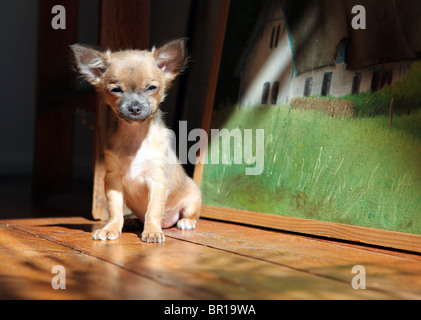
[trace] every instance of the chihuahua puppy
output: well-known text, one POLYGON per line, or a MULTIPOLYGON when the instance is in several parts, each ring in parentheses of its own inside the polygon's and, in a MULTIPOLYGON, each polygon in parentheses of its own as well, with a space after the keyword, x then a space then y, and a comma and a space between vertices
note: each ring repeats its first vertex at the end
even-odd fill
POLYGON ((124 219, 123 212, 127 206, 145 225, 140 239, 145 242, 163 242, 165 238, 162 228, 171 227, 177 223, 178 228, 184 230, 194 229, 200 214, 201 202, 201 193, 197 186, 180 165, 174 151, 171 147, 170 132, 164 124, 159 106, 164 100, 167 92, 176 76, 184 69, 187 60, 184 38, 170 42, 157 49, 153 47, 152 51, 130 50, 115 52, 102 52, 89 47, 77 44, 71 46, 79 73, 102 94, 116 116, 116 125, 107 139, 105 154, 106 175, 104 180, 109 216, 109 220, 103 229, 96 230, 93 235, 93 240, 114 240, 119 238, 123 227, 124 219))

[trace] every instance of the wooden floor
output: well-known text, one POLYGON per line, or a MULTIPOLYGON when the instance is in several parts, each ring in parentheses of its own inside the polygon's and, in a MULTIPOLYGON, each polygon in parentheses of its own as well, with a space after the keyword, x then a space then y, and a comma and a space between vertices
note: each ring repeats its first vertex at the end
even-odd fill
POLYGON ((140 241, 140 231, 126 230, 118 241, 91 241, 91 232, 103 224, 84 218, 74 217, 64 218, 51 218, 0 220, 0 299, 19 299, 421 299, 421 257, 418 255, 336 242, 297 235, 202 219, 195 231, 181 231, 174 228, 166 230, 166 242, 162 244, 145 244, 140 241), (351 269, 356 265, 364 266, 366 273, 366 290, 353 290, 351 283, 354 276, 351 269), (55 265, 64 266, 66 289, 53 290, 51 283, 54 277, 52 270, 55 265))

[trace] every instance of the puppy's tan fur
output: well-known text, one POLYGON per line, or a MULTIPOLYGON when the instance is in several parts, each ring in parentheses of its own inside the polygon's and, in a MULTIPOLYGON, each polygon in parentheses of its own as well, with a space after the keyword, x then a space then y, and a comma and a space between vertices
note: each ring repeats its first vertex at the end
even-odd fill
POLYGON ((130 50, 115 52, 102 52, 85 46, 77 45, 72 46, 79 72, 103 94, 107 103, 117 116, 117 125, 108 138, 105 153, 106 174, 105 181, 105 190, 108 206, 109 220, 105 227, 94 232, 93 239, 100 240, 115 240, 120 236, 124 222, 123 211, 126 206, 145 224, 141 239, 146 242, 163 242, 165 238, 162 229, 176 225, 181 229, 194 229, 200 214, 201 200, 200 191, 192 179, 187 176, 178 161, 170 143, 170 132, 164 125, 159 107, 174 79, 182 70, 186 62, 185 41, 182 39, 173 41, 161 47, 150 51, 130 50))

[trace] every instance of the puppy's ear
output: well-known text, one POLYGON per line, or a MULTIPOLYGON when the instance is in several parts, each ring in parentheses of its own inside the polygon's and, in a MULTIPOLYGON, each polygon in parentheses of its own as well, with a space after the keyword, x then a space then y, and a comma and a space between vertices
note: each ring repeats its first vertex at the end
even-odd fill
POLYGON ((70 46, 73 52, 78 70, 85 79, 94 85, 98 84, 108 67, 107 60, 107 55, 104 53, 89 47, 78 44, 75 44, 70 46))
POLYGON ((186 44, 186 39, 178 39, 170 42, 157 49, 153 49, 152 53, 153 52, 157 66, 165 73, 169 80, 173 80, 184 68, 187 63, 186 44))

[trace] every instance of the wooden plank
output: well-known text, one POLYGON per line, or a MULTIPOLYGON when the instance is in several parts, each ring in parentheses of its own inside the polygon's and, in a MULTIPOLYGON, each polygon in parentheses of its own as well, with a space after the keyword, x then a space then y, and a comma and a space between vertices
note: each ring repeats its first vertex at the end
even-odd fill
POLYGON ((66 10, 66 29, 54 30, 50 24, 54 16, 51 12, 53 3, 46 1, 39 1, 39 7, 37 81, 36 121, 33 187, 33 199, 38 200, 67 191, 70 187, 72 180, 73 158, 74 124, 74 114, 64 107, 67 103, 66 99, 57 99, 53 109, 49 97, 73 90, 75 85, 74 76, 69 65, 69 45, 77 41, 77 1, 67 0, 57 0, 54 5, 63 5, 66 10))
POLYGON ((222 56, 224 42, 226 27, 228 19, 230 3, 230 0, 221 1, 220 11, 213 56, 211 66, 207 92, 206 96, 202 126, 206 133, 206 137, 200 137, 200 143, 201 143, 197 157, 193 178, 199 187, 200 186, 204 163, 206 155, 207 144, 211 125, 212 112, 213 110, 216 91, 219 74, 219 70, 222 56))
POLYGON ((175 239, 169 236, 164 244, 147 244, 140 241, 140 232, 124 232, 118 241, 92 241, 89 229, 99 227, 102 223, 92 223, 86 219, 55 219, 32 221, 25 220, 11 221, 15 228, 38 236, 53 242, 62 244, 77 251, 104 261, 141 276, 146 277, 166 287, 176 288, 186 295, 199 299, 389 299, 395 297, 386 293, 372 290, 353 290, 351 284, 324 277, 317 276, 308 272, 261 260, 244 256, 235 252, 226 251, 175 239))
MULTIPOLYGON (((101 8, 100 44, 103 49, 117 50, 128 49, 147 49, 149 45, 150 5, 150 0, 128 0, 122 1, 106 0, 102 0, 101 8)), ((101 99, 98 103, 95 120, 94 149, 94 184, 92 214, 95 219, 108 220, 108 215, 104 190, 104 185, 105 169, 103 152, 107 133, 107 128, 112 120, 113 116, 104 102, 101 99)))
POLYGON ((149 43, 150 17, 150 0, 126 0, 123 2, 117 2, 114 0, 102 0, 100 37, 100 44, 102 48, 109 49, 113 51, 127 49, 148 49, 149 43))
POLYGON ((302 270, 312 274, 338 280, 349 284, 353 276, 352 269, 354 265, 363 265, 366 269, 367 288, 382 290, 403 299, 421 299, 421 255, 397 252, 342 243, 282 233, 277 231, 265 230, 232 224, 205 220, 201 219, 195 233, 172 229, 167 230, 167 236, 223 250, 235 252, 239 254, 281 265, 294 269, 302 270))
POLYGON ((347 225, 335 223, 282 216, 271 214, 260 213, 249 211, 203 205, 201 212, 201 216, 220 220, 229 221, 272 228, 306 234, 326 237, 370 244, 402 250, 412 251, 421 253, 421 235, 409 234, 384 230, 347 225))
POLYGON ((0 299, 185 299, 189 298, 176 290, 161 285, 151 280, 132 273, 124 269, 56 243, 16 229, 12 227, 0 224, 0 299), (57 265, 65 267, 66 283, 66 289, 54 290, 51 283, 56 274, 52 274, 52 268, 57 265))

